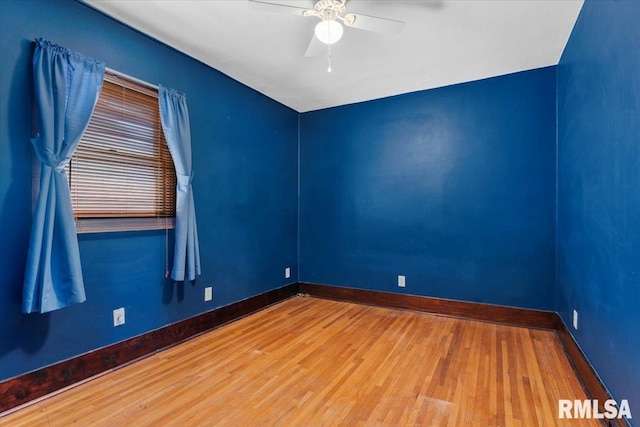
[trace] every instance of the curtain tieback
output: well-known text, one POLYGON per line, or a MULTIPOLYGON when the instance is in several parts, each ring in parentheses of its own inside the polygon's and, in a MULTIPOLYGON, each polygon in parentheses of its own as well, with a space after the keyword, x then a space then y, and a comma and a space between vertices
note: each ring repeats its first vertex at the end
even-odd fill
MULTIPOLYGON (((54 172, 60 173, 64 172, 66 166, 70 160, 69 158, 60 158, 60 156, 50 153, 41 153, 36 148, 36 153, 42 164, 46 166, 50 167, 56 171, 54 172)), ((34 138, 32 141, 37 148, 38 138, 34 138)))
POLYGON ((65 170, 66 165, 69 163, 69 159, 63 159, 63 161, 59 162, 52 166, 57 173, 63 173, 65 170))
POLYGON ((177 175, 177 182, 178 186, 190 188, 194 175, 192 170, 189 175, 184 175, 179 173, 175 174, 177 175))

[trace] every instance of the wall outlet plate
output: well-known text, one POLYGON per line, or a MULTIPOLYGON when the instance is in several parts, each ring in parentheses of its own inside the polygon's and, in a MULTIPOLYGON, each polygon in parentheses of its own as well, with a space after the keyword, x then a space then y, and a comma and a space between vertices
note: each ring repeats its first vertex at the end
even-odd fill
POLYGON ((403 275, 398 275, 398 287, 405 287, 405 276, 403 275))
POLYGON ((289 279, 291 275, 291 271, 290 267, 286 267, 285 270, 285 278, 289 279))
POLYGON ((212 299, 212 287, 206 287, 204 291, 204 300, 207 301, 211 301, 212 299))
POLYGON ((113 310, 113 319, 114 327, 124 325, 125 323, 125 309, 123 308, 120 308, 113 310))
POLYGON ((578 314, 577 310, 574 309, 573 312, 573 327, 576 331, 578 328, 578 314))

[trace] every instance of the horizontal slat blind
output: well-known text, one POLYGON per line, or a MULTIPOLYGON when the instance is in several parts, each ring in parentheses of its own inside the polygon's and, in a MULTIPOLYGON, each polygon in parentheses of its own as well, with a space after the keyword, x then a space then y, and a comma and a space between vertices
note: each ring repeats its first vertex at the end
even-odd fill
POLYGON ((157 92, 121 78, 106 75, 94 113, 67 170, 69 177, 74 214, 78 219, 89 218, 163 218, 175 216, 175 198, 176 176, 172 160, 162 131, 159 113, 157 92))

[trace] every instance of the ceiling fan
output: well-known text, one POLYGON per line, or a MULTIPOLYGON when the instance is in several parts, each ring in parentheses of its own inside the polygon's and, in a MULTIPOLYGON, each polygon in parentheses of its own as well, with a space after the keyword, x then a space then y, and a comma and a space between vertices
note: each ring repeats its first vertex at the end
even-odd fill
POLYGON ((348 27, 379 33, 391 35, 399 34, 405 23, 396 20, 346 12, 347 6, 347 0, 317 0, 309 3, 309 8, 293 5, 289 3, 258 0, 249 0, 252 5, 269 11, 285 13, 306 17, 314 17, 322 20, 316 25, 313 37, 304 56, 316 56, 321 50, 322 44, 330 45, 338 41, 342 36, 344 30, 342 24, 348 27))

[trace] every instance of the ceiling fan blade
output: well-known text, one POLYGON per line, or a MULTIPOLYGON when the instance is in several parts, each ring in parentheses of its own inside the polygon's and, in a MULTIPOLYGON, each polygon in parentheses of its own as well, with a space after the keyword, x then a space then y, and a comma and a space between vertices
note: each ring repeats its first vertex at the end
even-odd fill
POLYGON ((306 57, 315 57, 321 55, 326 45, 324 44, 314 35, 311 40, 306 51, 305 56, 306 57))
POLYGON ((249 4, 255 9, 258 9, 270 12, 281 13, 293 15, 304 16, 308 16, 308 13, 313 12, 313 2, 306 2, 310 4, 310 8, 295 6, 291 4, 279 3, 267 1, 257 0, 249 0, 249 4))
POLYGON ((350 27, 364 30, 383 34, 394 35, 399 34, 402 30, 404 26, 404 22, 391 19, 377 17, 359 14, 350 13, 350 14, 345 15, 343 21, 345 25, 350 27))

